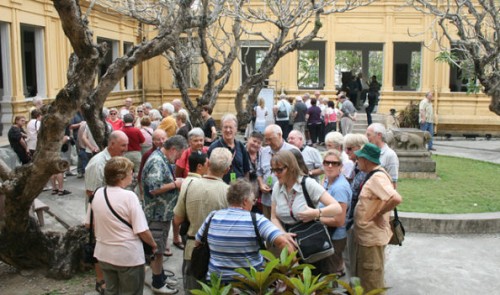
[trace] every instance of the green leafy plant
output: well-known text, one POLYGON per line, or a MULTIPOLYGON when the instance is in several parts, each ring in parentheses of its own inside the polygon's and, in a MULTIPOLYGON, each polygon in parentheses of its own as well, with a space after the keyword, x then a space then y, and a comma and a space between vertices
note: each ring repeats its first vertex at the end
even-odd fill
POLYGON ((350 283, 348 283, 344 281, 339 280, 336 282, 344 288, 342 289, 337 289, 334 291, 339 292, 334 294, 345 294, 345 291, 346 292, 351 295, 372 295, 379 294, 387 290, 389 288, 381 288, 372 290, 366 293, 365 294, 364 289, 361 285, 361 280, 357 277, 352 277, 350 281, 350 283))
POLYGON ((329 275, 321 277, 321 275, 313 276, 309 267, 304 267, 303 271, 301 276, 292 277, 285 281, 290 288, 292 289, 289 294, 307 295, 312 294, 324 294, 329 293, 327 289, 331 289, 329 283, 334 281, 337 279, 336 275, 329 275))
POLYGON ((265 267, 263 271, 257 271, 254 267, 250 267, 249 271, 243 268, 239 268, 234 271, 242 275, 242 277, 238 276, 233 277, 240 282, 238 282, 231 284, 236 288, 241 290, 245 290, 245 294, 253 294, 258 295, 269 294, 273 294, 274 289, 269 287, 279 278, 277 273, 273 272, 275 267, 279 262, 278 258, 271 261, 267 262, 265 267))
POLYGON ((400 111, 398 116, 399 126, 402 128, 419 128, 419 106, 412 101, 411 101, 409 105, 407 105, 404 109, 400 111))
POLYGON ((197 295, 230 295, 236 290, 238 294, 255 295, 270 295, 274 294, 287 295, 315 295, 338 294, 363 295, 373 295, 381 293, 387 289, 378 289, 365 293, 361 286, 359 278, 352 278, 350 283, 339 280, 335 274, 313 276, 311 270, 315 266, 308 264, 299 264, 297 261, 297 252, 288 253, 287 249, 283 249, 278 258, 268 251, 262 249, 261 253, 267 261, 263 270, 259 271, 250 266, 249 269, 239 268, 235 270, 240 276, 233 277, 236 281, 224 287, 219 276, 214 273, 211 274, 209 285, 201 282, 202 290, 191 290, 192 294, 197 295))
POLYGON ((231 284, 227 285, 222 284, 222 281, 220 276, 219 276, 215 273, 211 273, 210 278, 210 283, 206 284, 200 281, 198 281, 200 284, 202 288, 201 290, 197 289, 190 291, 194 295, 226 295, 231 294, 232 288, 231 284))
POLYGON ((272 253, 266 250, 261 250, 260 252, 264 257, 268 261, 278 260, 278 264, 276 264, 275 269, 277 272, 287 276, 297 275, 301 274, 303 269, 306 267, 309 267, 314 270, 314 266, 309 264, 298 264, 297 261, 298 261, 297 256, 297 251, 291 252, 293 253, 288 253, 288 251, 285 247, 280 253, 280 257, 276 258, 272 253))

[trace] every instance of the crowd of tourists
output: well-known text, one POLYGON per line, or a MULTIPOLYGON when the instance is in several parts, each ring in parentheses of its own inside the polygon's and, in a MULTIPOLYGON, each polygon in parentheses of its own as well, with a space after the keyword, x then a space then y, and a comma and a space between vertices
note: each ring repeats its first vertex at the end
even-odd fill
POLYGON ((104 149, 100 150, 83 118, 75 118, 68 128, 75 134, 79 161, 78 176, 85 177, 85 188, 89 203, 85 223, 95 229, 96 290, 103 294, 142 294, 145 278, 145 264, 149 264, 152 272, 151 289, 157 294, 176 294, 180 284, 173 273, 164 269, 164 257, 173 255, 169 243, 183 250, 182 285, 186 292, 201 287, 190 271, 192 252, 206 234, 211 254, 206 280, 212 272, 220 275, 224 283, 234 282, 235 268, 262 268, 265 260, 258 251, 263 248, 294 251, 300 249, 290 228, 299 223, 319 222, 327 227, 334 250, 333 254, 313 263, 315 274, 336 274, 341 278, 346 275, 359 277, 366 290, 384 287, 384 249, 392 235, 389 223, 390 212, 403 200, 396 190, 399 164, 396 153, 385 143, 385 126, 377 122, 369 125, 365 134, 352 134, 352 122, 356 117, 356 109, 344 93, 340 93, 338 102, 329 101, 316 92, 312 98, 307 95, 296 97, 294 106, 283 94, 271 111, 266 110, 264 100, 259 98, 251 133, 247 131, 246 142, 237 139, 238 121, 234 114, 224 114, 220 121, 220 137, 209 105, 202 108, 203 127, 193 127, 180 99, 164 104, 156 111, 149 102, 135 107, 130 99, 125 100, 125 107, 103 110, 110 134, 104 149), (143 244, 149 245, 153 251, 152 257, 145 257, 143 244), (268 123, 267 116, 271 116, 275 123, 268 123), (324 144, 324 154, 317 149, 324 144))

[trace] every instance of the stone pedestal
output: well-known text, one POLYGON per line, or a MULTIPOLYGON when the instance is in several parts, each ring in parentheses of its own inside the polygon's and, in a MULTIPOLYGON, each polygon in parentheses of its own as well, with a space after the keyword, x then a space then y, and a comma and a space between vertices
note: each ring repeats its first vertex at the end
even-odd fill
POLYGON ((387 142, 390 147, 394 149, 398 156, 400 165, 399 168, 399 178, 436 178, 436 163, 431 158, 431 153, 427 150, 426 145, 431 135, 426 131, 422 131, 418 129, 408 128, 395 128, 388 131, 387 142))

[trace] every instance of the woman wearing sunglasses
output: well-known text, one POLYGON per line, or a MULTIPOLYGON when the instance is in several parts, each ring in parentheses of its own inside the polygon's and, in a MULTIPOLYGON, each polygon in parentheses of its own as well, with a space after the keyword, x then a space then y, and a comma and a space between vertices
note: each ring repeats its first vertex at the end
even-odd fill
MULTIPOLYGON (((295 157, 291 151, 282 150, 275 154, 271 160, 271 171, 276 175, 278 182, 274 185, 272 193, 271 219, 274 224, 283 231, 287 232, 290 227, 300 222, 308 222, 314 220, 318 220, 324 223, 333 217, 341 214, 342 210, 338 202, 319 184, 314 179, 307 177, 305 181, 305 186, 312 202, 315 206, 315 208, 308 207, 301 183, 304 174, 300 168, 295 157), (319 208, 320 201, 324 206, 319 208)), ((313 264, 316 268, 313 272, 317 274, 321 273, 328 274, 327 270, 323 266, 323 260, 313 264)), ((290 233, 286 235, 287 240, 293 243, 293 234, 290 233)))
POLYGON ((333 196, 340 205, 342 209, 342 213, 330 218, 325 218, 324 223, 330 227, 330 232, 335 252, 333 255, 326 259, 325 264, 327 264, 328 272, 336 274, 340 277, 345 275, 344 261, 342 257, 343 252, 346 246, 347 237, 346 228, 346 214, 349 210, 349 207, 351 203, 352 191, 349 183, 342 173, 342 157, 340 152, 336 150, 330 150, 324 155, 323 166, 325 174, 324 187, 331 196, 333 196))

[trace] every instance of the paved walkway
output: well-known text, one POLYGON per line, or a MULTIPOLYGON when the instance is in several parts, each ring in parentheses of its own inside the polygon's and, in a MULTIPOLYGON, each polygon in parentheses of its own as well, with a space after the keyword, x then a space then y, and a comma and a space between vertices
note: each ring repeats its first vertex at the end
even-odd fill
MULTIPOLYGON (((500 264, 500 234, 478 235, 439 235, 408 233, 403 246, 388 246, 386 252, 386 278, 387 286, 391 287, 387 294, 403 294, 407 295, 428 294, 451 295, 460 294, 493 293, 500 289, 500 276, 497 269, 500 264)), ((69 225, 77 224, 83 220, 85 212, 84 207, 84 181, 75 177, 68 177, 64 187, 74 193, 62 197, 50 195, 50 191, 40 194, 40 199, 50 205, 50 210, 56 214, 61 220, 69 225)), ((436 154, 449 155, 500 163, 500 140, 478 140, 474 141, 462 140, 443 141, 437 140, 435 144, 436 154)), ((173 256, 165 259, 164 267, 177 274, 181 285, 181 274, 182 252, 176 248, 172 246, 173 256)), ((46 214, 46 225, 43 230, 64 230, 60 223, 46 214)), ((149 288, 145 286, 145 294, 153 294, 149 288)), ((145 279, 150 280, 152 276, 148 274, 145 279)), ((89 289, 89 294, 97 294, 89 289)), ((177 294, 184 294, 183 289, 177 294)))

